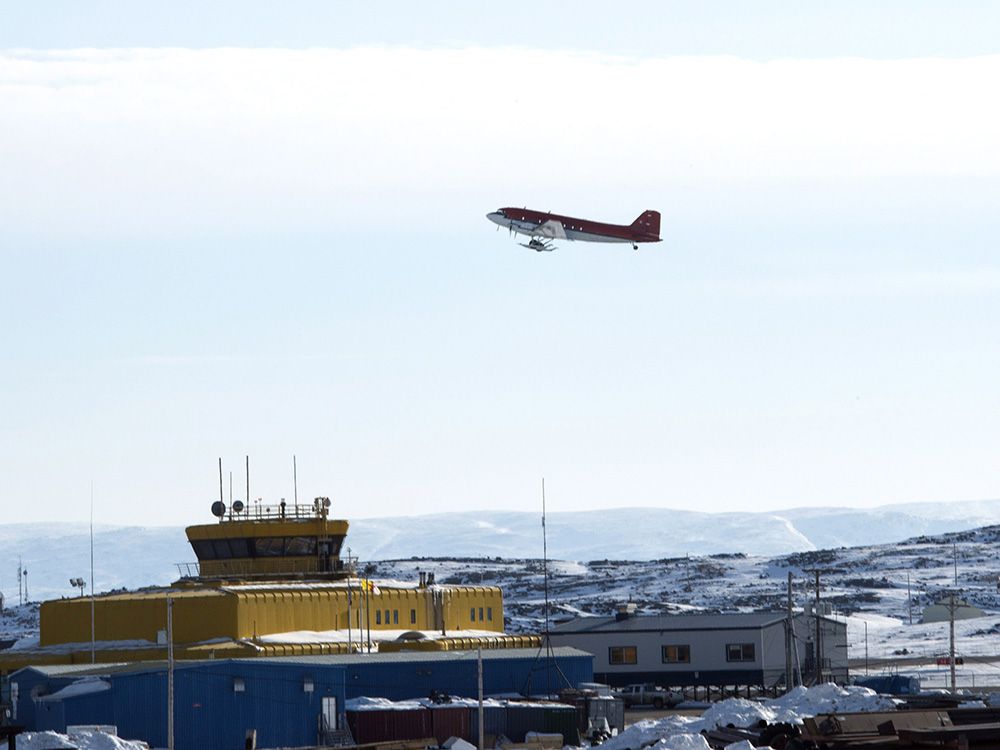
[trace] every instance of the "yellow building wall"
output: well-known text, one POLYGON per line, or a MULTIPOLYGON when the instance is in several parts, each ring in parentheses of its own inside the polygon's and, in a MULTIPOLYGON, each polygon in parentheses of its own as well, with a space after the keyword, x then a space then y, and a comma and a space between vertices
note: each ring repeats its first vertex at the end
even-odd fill
POLYGON ((435 613, 434 596, 441 596, 441 610, 446 630, 485 630, 503 633, 503 603, 501 590, 495 587, 429 588, 406 589, 380 588, 363 596, 360 590, 352 591, 352 603, 348 606, 348 592, 344 589, 304 589, 275 587, 271 589, 232 591, 238 602, 237 626, 235 632, 224 634, 229 637, 250 639, 260 635, 306 630, 313 631, 346 630, 350 616, 352 629, 393 630, 437 630, 442 626, 435 613))
MULTIPOLYGON (((96 641, 120 641, 143 640, 156 644, 159 633, 166 630, 167 620, 166 591, 97 597, 94 601, 94 636, 96 641)), ((189 643, 229 636, 235 629, 235 598, 215 590, 172 592, 173 606, 173 627, 175 643, 189 643)), ((89 598, 44 601, 40 609, 40 646, 70 643, 89 643, 91 639, 91 602, 89 598)))
POLYGON ((464 587, 456 590, 444 589, 444 602, 445 622, 447 630, 486 630, 500 632, 504 630, 502 591, 497 587, 464 587))
MULTIPOLYGON (((499 587, 412 588, 380 588, 364 597, 355 589, 349 610, 347 590, 339 588, 301 588, 276 586, 272 589, 222 589, 208 588, 165 590, 99 597, 94 600, 95 637, 98 642, 145 641, 155 644, 166 628, 168 592, 173 601, 174 643, 191 644, 217 639, 252 639, 257 636, 302 630, 319 631, 347 629, 350 611, 353 629, 392 630, 439 630, 443 625, 448 631, 479 630, 503 633, 503 600, 499 587)), ((90 598, 52 600, 40 605, 40 646, 91 642, 90 598)))

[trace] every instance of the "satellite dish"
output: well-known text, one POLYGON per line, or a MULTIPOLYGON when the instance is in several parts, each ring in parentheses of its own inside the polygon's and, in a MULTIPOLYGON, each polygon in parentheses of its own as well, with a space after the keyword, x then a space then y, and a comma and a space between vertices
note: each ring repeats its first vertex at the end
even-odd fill
POLYGON ((211 511, 214 516, 221 518, 225 515, 226 511, 226 507, 225 503, 220 500, 213 502, 211 507, 211 511))
POLYGON ((323 505, 325 508, 329 508, 331 506, 331 502, 329 498, 327 497, 328 498, 323 498, 323 505))
POLYGON ((243 512, 245 508, 243 501, 237 500, 232 504, 232 510, 235 514, 239 514, 243 512))

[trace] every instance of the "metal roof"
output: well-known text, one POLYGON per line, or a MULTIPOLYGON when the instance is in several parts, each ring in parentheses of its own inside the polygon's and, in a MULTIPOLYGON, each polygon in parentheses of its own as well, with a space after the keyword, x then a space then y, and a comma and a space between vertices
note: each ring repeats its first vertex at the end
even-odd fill
MULTIPOLYGON (((477 650, 409 652, 297 656, 233 658, 229 659, 183 660, 175 661, 175 669, 192 668, 206 664, 239 663, 268 664, 288 664, 349 667, 370 664, 396 664, 463 661, 477 659, 477 650)), ((132 663, 55 665, 28 666, 23 668, 53 677, 94 676, 129 673, 156 672, 166 669, 167 663, 163 661, 145 661, 132 663)), ((481 654, 484 661, 511 659, 543 658, 538 648, 516 648, 512 649, 484 649, 481 654)), ((572 647, 560 646, 551 648, 552 655, 557 658, 592 657, 591 653, 572 647)))
MULTIPOLYGON (((419 652, 420 651, 362 654, 338 654, 307 656, 277 657, 254 657, 238 660, 245 661, 271 663, 288 663, 341 666, 363 665, 367 663, 398 663, 462 661, 477 658, 477 651, 473 649, 465 650, 433 651, 419 652)), ((540 657, 542 652, 537 648, 514 648, 510 649, 482 649, 483 661, 511 659, 524 659, 540 657)), ((551 648, 552 656, 565 658, 576 657, 593 658, 590 653, 573 647, 561 646, 551 648)))
POLYGON ((555 625, 551 630, 553 635, 589 633, 688 631, 759 629, 783 621, 787 616, 782 613, 724 613, 718 614, 660 615, 633 615, 620 620, 613 616, 607 617, 583 617, 555 625))

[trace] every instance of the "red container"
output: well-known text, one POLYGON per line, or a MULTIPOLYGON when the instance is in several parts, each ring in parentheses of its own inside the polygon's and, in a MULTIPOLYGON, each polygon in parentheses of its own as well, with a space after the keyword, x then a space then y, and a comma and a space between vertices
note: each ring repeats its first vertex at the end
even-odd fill
POLYGON ((427 738, 433 736, 431 716, 428 709, 420 708, 420 709, 386 712, 392 715, 392 724, 394 732, 393 740, 406 740, 427 738))
POLYGON ((470 742, 477 743, 478 739, 474 740, 472 736, 472 721, 469 707, 455 707, 441 706, 428 709, 432 719, 432 734, 437 740, 439 745, 443 744, 449 737, 458 737, 470 742))
POLYGON ((347 712, 348 725, 356 742, 362 744, 394 740, 391 711, 372 710, 370 711, 355 711, 347 712))

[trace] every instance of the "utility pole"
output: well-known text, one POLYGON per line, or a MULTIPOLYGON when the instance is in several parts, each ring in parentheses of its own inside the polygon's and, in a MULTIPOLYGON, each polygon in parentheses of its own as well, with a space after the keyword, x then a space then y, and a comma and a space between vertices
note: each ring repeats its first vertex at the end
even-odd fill
POLYGON ((785 673, 786 691, 790 691, 793 687, 792 658, 792 649, 794 648, 793 635, 792 580, 792 574, 790 570, 787 575, 787 610, 786 633, 785 673))
MULTIPOLYGON (((353 653, 352 640, 352 603, 353 598, 350 573, 347 582, 347 597, 348 623, 348 654, 353 653)), ((349 558, 349 549, 348 551, 348 560, 349 558)))
POLYGON ((865 671, 866 677, 868 674, 869 667, 868 646, 868 625, 867 620, 864 621, 865 631, 865 671))
POLYGON ((819 569, 815 569, 815 605, 814 609, 815 629, 815 657, 816 661, 815 670, 815 684, 818 685, 822 683, 822 660, 820 606, 820 573, 819 569))
POLYGON ((168 595, 166 599, 167 607, 167 705, 167 750, 174 750, 174 660, 172 615, 173 599, 168 595))
POLYGON ((908 571, 907 573, 907 587, 908 611, 909 625, 913 625, 912 614, 912 598, 910 584, 910 576, 908 571))
POLYGON ((478 750, 484 750, 484 718, 483 695, 483 674, 482 647, 477 648, 477 665, 478 705, 478 750))
POLYGON ((953 559, 954 581, 954 586, 957 590, 958 586, 957 556, 957 543, 953 541, 953 559))
POLYGON ((949 597, 949 648, 950 682, 952 695, 956 693, 956 668, 955 645, 955 619, 956 603, 955 594, 951 593, 949 597))

